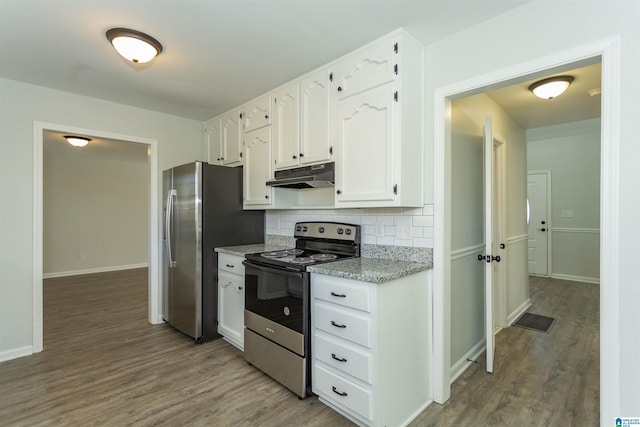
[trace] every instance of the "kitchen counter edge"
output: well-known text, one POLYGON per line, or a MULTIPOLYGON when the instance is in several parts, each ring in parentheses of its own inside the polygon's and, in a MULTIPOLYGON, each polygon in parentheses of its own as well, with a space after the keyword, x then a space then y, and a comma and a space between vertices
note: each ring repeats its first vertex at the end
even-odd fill
POLYGON ((215 252, 244 257, 246 254, 255 253, 275 251, 284 250, 289 248, 288 246, 284 246, 271 244, 267 243, 260 243, 258 244, 254 244, 231 246, 222 247, 218 247, 214 248, 215 252))
POLYGON ((307 266, 307 271, 314 273, 379 284, 394 280, 428 270, 432 267, 428 264, 375 258, 362 258, 362 257, 312 266, 307 266))

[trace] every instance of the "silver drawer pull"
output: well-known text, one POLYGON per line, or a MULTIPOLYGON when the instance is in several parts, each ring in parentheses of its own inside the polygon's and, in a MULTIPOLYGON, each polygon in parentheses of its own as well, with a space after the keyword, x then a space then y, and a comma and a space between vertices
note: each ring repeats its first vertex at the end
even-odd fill
POLYGON ((339 324, 333 321, 331 321, 331 325, 332 325, 339 328, 346 328, 347 326, 343 324, 339 324))
POLYGON ((338 294, 332 291, 330 294, 332 296, 337 297, 344 298, 347 296, 344 294, 338 294))
POLYGON ((348 396, 348 393, 344 392, 339 392, 335 386, 332 386, 332 391, 337 394, 344 397, 348 396))
POLYGON ((225 265, 229 268, 234 268, 234 265, 228 264, 225 265))
POLYGON ((345 358, 341 358, 337 356, 333 353, 332 352, 331 357, 335 360, 341 362, 347 362, 347 359, 345 358))

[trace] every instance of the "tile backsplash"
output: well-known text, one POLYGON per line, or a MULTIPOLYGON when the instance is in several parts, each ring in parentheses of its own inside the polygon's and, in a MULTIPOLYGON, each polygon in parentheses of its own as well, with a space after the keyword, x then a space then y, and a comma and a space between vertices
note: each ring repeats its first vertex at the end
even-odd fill
POLYGON ((293 236, 295 223, 303 221, 327 221, 351 223, 361 225, 362 234, 361 238, 362 244, 433 248, 434 229, 433 224, 433 205, 426 205, 421 208, 377 208, 343 209, 293 210, 266 210, 266 234, 286 236, 293 236))

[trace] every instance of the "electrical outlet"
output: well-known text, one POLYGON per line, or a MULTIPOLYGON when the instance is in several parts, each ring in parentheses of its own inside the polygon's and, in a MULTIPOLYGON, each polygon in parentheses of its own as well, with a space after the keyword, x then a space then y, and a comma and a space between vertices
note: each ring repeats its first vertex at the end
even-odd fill
POLYGON ((564 218, 573 218, 574 216, 574 210, 562 210, 561 213, 561 217, 564 218))

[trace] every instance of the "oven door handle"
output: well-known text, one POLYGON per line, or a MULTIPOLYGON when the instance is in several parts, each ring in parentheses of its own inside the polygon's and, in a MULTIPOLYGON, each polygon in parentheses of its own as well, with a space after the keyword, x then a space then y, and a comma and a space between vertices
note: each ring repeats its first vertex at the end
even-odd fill
POLYGON ((245 260, 242 264, 246 267, 252 268, 261 271, 289 276, 290 277, 303 278, 303 273, 299 272, 294 272, 287 270, 278 268, 274 268, 260 265, 245 260))

